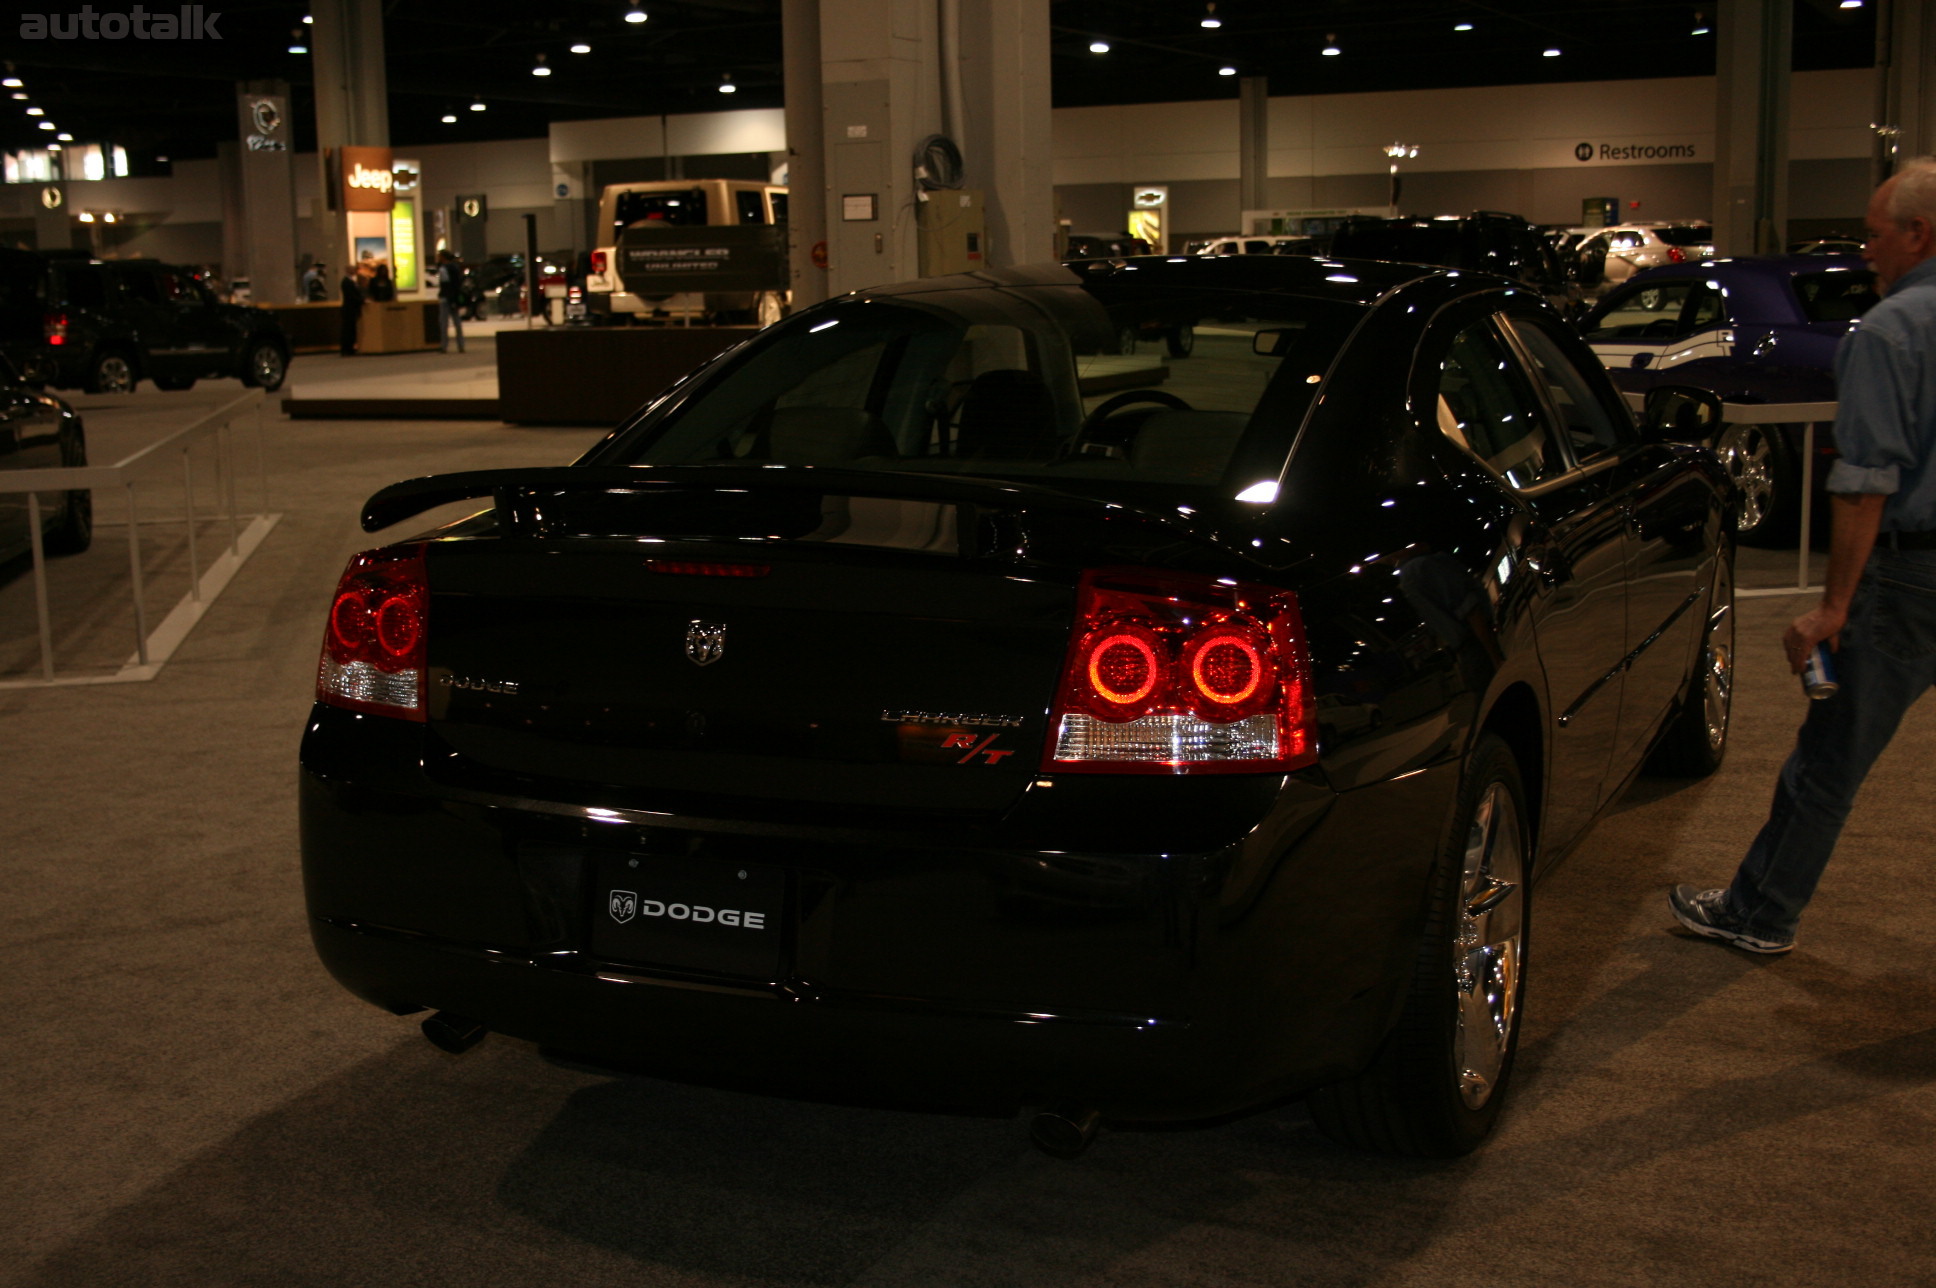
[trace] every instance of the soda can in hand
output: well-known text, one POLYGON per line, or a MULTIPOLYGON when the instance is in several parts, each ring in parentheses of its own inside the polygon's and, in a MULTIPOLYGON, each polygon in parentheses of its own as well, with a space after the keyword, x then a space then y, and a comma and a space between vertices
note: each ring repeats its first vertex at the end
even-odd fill
POLYGON ((1809 698, 1819 700, 1828 698, 1840 690, 1830 652, 1825 644, 1818 644, 1810 653, 1801 673, 1802 687, 1809 698))

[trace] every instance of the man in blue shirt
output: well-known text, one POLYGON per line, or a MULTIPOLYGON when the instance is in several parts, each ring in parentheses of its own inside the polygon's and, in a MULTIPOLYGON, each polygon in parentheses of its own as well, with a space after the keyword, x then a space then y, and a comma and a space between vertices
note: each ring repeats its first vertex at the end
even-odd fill
POLYGON ((1818 643, 1834 651, 1839 691, 1812 703, 1794 749, 1779 776, 1769 817, 1725 890, 1679 885, 1670 892, 1670 907, 1680 924, 1699 935, 1758 953, 1784 953, 1793 948, 1796 925, 1826 866, 1860 785, 1910 707, 1936 680, 1936 385, 1936 157, 1912 160, 1876 191, 1868 205, 1865 254, 1885 295, 1837 350, 1838 413, 1834 435, 1840 456, 1827 479, 1833 521, 1829 565, 1820 601, 1783 632, 1787 661, 1798 674, 1818 643))

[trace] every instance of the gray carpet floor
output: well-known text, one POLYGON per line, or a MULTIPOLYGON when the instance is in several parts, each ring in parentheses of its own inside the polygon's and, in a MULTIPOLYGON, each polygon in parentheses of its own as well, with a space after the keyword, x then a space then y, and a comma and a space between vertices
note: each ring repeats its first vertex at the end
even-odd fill
MULTIPOLYGON (((1928 1285, 1936 1282, 1936 945, 1930 765, 1936 762, 1936 702, 1919 707, 1873 776, 1792 956, 1757 959, 1678 933, 1662 898, 1673 881, 1722 881, 1758 823, 1804 701, 1780 666, 1776 635, 1800 600, 1744 600, 1734 743, 1722 773, 1696 785, 1643 780, 1538 892, 1526 1028, 1514 1103, 1483 1151, 1450 1165, 1401 1162, 1346 1153, 1322 1139, 1295 1104, 1196 1130, 1111 1132, 1074 1163, 1034 1153, 1019 1122, 821 1105, 565 1070, 500 1037, 457 1059, 336 988, 312 958, 303 924, 293 808, 295 757, 329 592, 347 554, 373 543, 354 526, 358 502, 384 482, 441 469, 565 461, 595 438, 590 432, 460 424, 285 422, 266 421, 272 507, 286 516, 159 678, 149 683, 0 693, 0 1284, 53 1288, 170 1285, 740 1286, 745 1285, 1928 1285)), ((131 442, 234 394, 223 385, 103 404, 89 422, 131 442)), ((70 642, 100 625, 71 604, 70 642)))

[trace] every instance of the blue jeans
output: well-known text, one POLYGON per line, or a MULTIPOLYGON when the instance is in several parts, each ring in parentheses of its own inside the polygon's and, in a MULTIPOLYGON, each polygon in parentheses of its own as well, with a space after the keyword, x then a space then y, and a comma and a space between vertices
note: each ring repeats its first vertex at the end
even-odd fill
POLYGON ((1738 869, 1727 896, 1727 910, 1742 919, 1746 932, 1775 941, 1789 940, 1827 864, 1858 791, 1876 758, 1891 740, 1909 706, 1936 682, 1936 550, 1896 551, 1879 547, 1867 565, 1833 661, 1841 688, 1829 698, 1811 702, 1795 748, 1781 769, 1770 814, 1738 869))
POLYGON ((458 351, 463 352, 465 347, 461 321, 459 300, 439 298, 439 315, 440 347, 447 351, 450 345, 451 334, 454 330, 458 351))

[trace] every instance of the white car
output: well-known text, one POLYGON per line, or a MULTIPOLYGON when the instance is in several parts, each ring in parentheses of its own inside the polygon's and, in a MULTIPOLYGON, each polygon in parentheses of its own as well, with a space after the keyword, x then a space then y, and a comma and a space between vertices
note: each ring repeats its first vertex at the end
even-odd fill
POLYGON ((1583 284, 1619 285, 1643 269, 1666 264, 1713 258, 1715 251, 1713 229, 1709 224, 1675 223, 1624 224, 1597 230, 1580 242, 1574 253, 1581 270, 1579 275, 1583 284))

